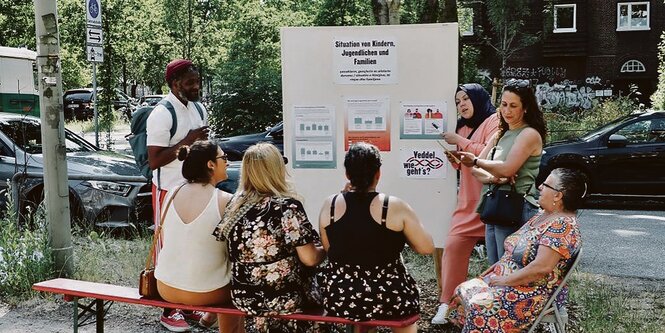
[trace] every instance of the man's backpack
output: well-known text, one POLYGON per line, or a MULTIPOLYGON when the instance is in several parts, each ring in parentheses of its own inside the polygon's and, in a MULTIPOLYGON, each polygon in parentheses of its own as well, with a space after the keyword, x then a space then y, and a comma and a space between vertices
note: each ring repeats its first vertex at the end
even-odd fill
MULTIPOLYGON (((154 110, 155 106, 145 106, 136 110, 133 115, 131 120, 130 127, 131 133, 126 136, 132 150, 136 164, 142 175, 149 181, 152 179, 152 171, 149 166, 147 148, 147 135, 146 131, 147 127, 147 120, 151 112, 154 110)), ((174 107, 169 101, 164 99, 157 104, 159 105, 163 105, 169 112, 172 118, 172 125, 170 131, 170 135, 171 139, 175 135, 177 128, 177 119, 174 107)), ((202 120, 204 119, 203 110, 198 103, 194 102, 194 104, 202 120)))

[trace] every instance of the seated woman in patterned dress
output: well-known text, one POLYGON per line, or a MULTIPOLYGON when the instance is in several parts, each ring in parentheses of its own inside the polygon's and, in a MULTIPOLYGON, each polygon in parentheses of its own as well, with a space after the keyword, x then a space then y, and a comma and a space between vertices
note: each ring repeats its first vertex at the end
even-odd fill
MULTIPOLYGON (((239 186, 214 233, 218 240, 226 240, 232 267, 231 300, 236 307, 252 316, 263 316, 279 314, 288 314, 301 311, 306 299, 305 291, 310 288, 303 272, 304 266, 317 266, 325 257, 325 253, 321 247, 319 237, 308 220, 302 204, 286 179, 286 170, 282 156, 276 147, 268 143, 259 143, 249 148, 243 156, 239 186)), ((254 319, 255 328, 260 332, 283 332, 288 333, 309 331, 310 323, 301 321, 288 321, 262 317, 258 317, 254 319)))
MULTIPOLYGON (((360 321, 406 316, 419 313, 419 294, 416 283, 406 270, 401 259, 401 252, 407 242, 413 250, 421 254, 430 254, 434 248, 431 236, 426 232, 412 208, 399 198, 375 191, 380 177, 381 155, 375 146, 365 143, 358 143, 351 146, 345 158, 346 175, 350 182, 350 191, 331 196, 324 202, 319 218, 319 228, 323 245, 328 252, 329 260, 324 276, 324 306, 329 315, 360 321)), ((417 323, 405 328, 395 328, 392 332, 417 332, 417 323)))
POLYGON ((456 289, 450 304, 449 317, 451 322, 459 326, 463 326, 463 332, 518 332, 528 329, 535 320, 551 295, 561 282, 573 259, 572 255, 581 247, 580 235, 576 217, 576 211, 583 201, 586 191, 586 185, 584 177, 579 171, 563 168, 554 169, 539 188, 540 194, 539 203, 542 210, 505 240, 505 252, 501 259, 479 277, 460 284, 456 289))

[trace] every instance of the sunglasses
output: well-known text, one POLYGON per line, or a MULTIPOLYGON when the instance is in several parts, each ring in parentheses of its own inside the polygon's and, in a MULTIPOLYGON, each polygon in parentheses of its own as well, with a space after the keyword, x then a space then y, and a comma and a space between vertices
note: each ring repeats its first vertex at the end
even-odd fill
POLYGON ((519 79, 510 79, 505 82, 505 86, 508 86, 516 88, 525 88, 530 87, 530 82, 529 80, 519 79))
POLYGON ((223 159, 224 161, 228 161, 228 156, 227 154, 223 154, 225 155, 218 156, 214 159, 223 159))
POLYGON ((541 185, 548 188, 558 192, 562 192, 561 190, 554 187, 544 182, 541 185))

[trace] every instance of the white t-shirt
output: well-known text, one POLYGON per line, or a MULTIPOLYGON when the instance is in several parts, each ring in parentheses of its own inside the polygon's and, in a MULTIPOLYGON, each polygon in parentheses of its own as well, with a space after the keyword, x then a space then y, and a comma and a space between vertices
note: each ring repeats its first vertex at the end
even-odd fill
MULTIPOLYGON (((219 190, 215 189, 206 207, 192 222, 185 224, 177 213, 175 203, 171 204, 163 222, 162 236, 163 246, 160 252, 155 270, 155 278, 171 287, 192 292, 210 292, 227 285, 231 278, 231 266, 228 254, 227 243, 218 241, 212 232, 221 220, 218 201, 219 190)), ((164 198, 169 201, 171 192, 164 198)))
MULTIPOLYGON (((203 120, 202 120, 196 107, 193 102, 189 102, 186 106, 177 99, 171 92, 164 98, 173 105, 177 120, 177 129, 172 139, 170 133, 173 123, 172 116, 165 106, 157 105, 147 118, 146 131, 147 136, 146 141, 147 146, 172 147, 185 138, 189 131, 203 126, 208 124, 207 112, 204 106, 199 103, 203 111, 203 120)), ((176 158, 168 164, 161 167, 161 171, 158 184, 157 170, 153 170, 153 176, 152 181, 155 185, 159 185, 161 189, 168 190, 181 184, 186 181, 181 172, 182 162, 176 158)))

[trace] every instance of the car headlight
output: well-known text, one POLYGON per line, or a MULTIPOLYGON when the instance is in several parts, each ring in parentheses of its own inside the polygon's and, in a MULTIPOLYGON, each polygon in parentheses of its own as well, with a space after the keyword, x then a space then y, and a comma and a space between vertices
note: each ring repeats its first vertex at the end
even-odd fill
POLYGON ((131 185, 112 182, 106 181, 100 181, 90 180, 82 182, 82 186, 83 185, 99 190, 117 195, 127 196, 130 191, 132 187, 131 185))

